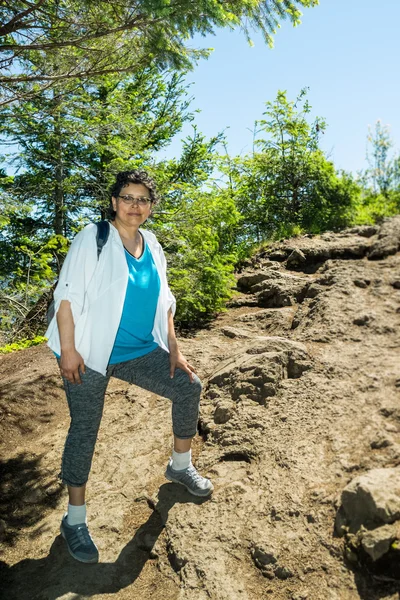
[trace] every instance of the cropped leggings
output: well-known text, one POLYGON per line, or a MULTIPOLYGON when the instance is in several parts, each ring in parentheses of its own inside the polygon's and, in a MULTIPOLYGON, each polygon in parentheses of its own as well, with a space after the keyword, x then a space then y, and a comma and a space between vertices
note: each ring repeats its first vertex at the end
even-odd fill
POLYGON ((81 374, 81 384, 73 384, 63 377, 63 381, 68 403, 71 420, 62 457, 61 471, 58 476, 65 484, 74 487, 81 487, 87 482, 90 470, 103 410, 105 394, 110 377, 115 377, 172 400, 172 431, 178 438, 185 439, 191 438, 196 434, 202 385, 196 373, 192 384, 187 372, 179 368, 175 368, 174 377, 170 379, 170 366, 169 353, 159 346, 155 350, 132 360, 108 366, 105 376, 85 366, 85 374, 81 374))

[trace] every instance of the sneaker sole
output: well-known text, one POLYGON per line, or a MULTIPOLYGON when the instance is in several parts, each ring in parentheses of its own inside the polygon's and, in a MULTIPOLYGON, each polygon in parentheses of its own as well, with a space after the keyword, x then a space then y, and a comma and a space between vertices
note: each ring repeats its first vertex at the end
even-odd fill
POLYGON ((98 562, 98 556, 93 559, 83 559, 74 555, 69 546, 65 535, 63 531, 62 526, 60 526, 60 532, 66 543, 68 551, 73 558, 78 561, 87 564, 93 564, 98 562))
POLYGON ((207 497, 212 494, 212 493, 214 489, 212 486, 209 490, 205 490, 206 493, 198 493, 191 490, 187 485, 180 481, 175 479, 171 476, 169 475, 167 471, 165 473, 166 480, 167 479, 172 482, 177 483, 183 486, 184 487, 192 494, 199 497, 207 497))

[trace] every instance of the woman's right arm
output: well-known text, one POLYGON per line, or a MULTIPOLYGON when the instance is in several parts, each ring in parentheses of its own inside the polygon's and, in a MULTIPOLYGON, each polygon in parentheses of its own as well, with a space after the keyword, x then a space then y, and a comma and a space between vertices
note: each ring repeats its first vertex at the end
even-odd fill
POLYGON ((74 331, 75 328, 73 318, 70 301, 62 299, 56 316, 60 339, 61 352, 60 363, 61 374, 70 382, 74 384, 81 384, 80 371, 83 375, 85 372, 85 366, 82 358, 75 348, 74 331))
POLYGON ((55 314, 60 340, 60 369, 63 376, 72 383, 81 383, 80 372, 85 374, 85 366, 82 358, 75 348, 75 324, 82 311, 84 300, 85 292, 97 264, 96 226, 92 224, 79 232, 73 240, 61 270, 57 286, 54 292, 55 314))

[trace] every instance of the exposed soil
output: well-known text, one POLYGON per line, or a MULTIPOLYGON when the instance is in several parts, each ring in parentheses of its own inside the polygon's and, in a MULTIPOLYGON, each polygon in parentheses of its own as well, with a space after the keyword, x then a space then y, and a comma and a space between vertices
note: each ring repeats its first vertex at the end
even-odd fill
POLYGON ((193 462, 200 472, 213 480, 215 490, 210 499, 199 499, 163 477, 172 446, 171 401, 116 380, 111 380, 89 483, 87 499, 89 526, 100 552, 99 565, 79 564, 69 555, 58 525, 67 505, 67 491, 56 481, 69 418, 56 361, 45 344, 0 358, 1 495, 0 506, 0 576, 2 597, 12 600, 70 600, 78 598, 176 600, 261 600, 374 600, 399 598, 400 582, 346 560, 344 539, 333 528, 343 488, 356 476, 377 467, 400 467, 400 216, 375 227, 361 227, 320 236, 301 236, 274 245, 253 258, 237 276, 239 294, 211 326, 179 340, 181 351, 195 367, 204 385, 198 434, 193 442, 193 462))

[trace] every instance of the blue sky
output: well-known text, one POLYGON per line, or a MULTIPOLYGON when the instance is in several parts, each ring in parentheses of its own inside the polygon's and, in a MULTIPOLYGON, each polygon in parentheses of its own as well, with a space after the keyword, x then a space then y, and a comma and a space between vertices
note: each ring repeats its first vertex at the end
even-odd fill
MULTIPOLYGON (((321 0, 318 7, 303 10, 302 24, 295 28, 285 21, 275 35, 275 48, 271 50, 257 32, 250 35, 255 45, 250 47, 241 31, 216 30, 216 35, 196 36, 189 44, 194 47, 211 47, 215 49, 208 60, 202 60, 186 78, 187 83, 193 82, 189 89, 190 96, 195 96, 191 107, 200 109, 195 118, 199 130, 209 138, 225 128, 230 155, 251 153, 254 121, 262 118, 266 101, 274 99, 279 88, 287 91, 289 99, 295 99, 301 88, 309 86, 308 98, 312 108, 311 116, 325 117, 328 126, 321 144, 337 168, 355 172, 366 167, 365 157, 368 125, 374 125, 378 119, 389 126, 396 150, 400 151, 400 80, 398 76, 400 4, 397 0, 321 0)), ((159 157, 172 158, 180 155, 182 139, 193 130, 188 123, 181 133, 176 136, 168 148, 159 153, 159 157)))

